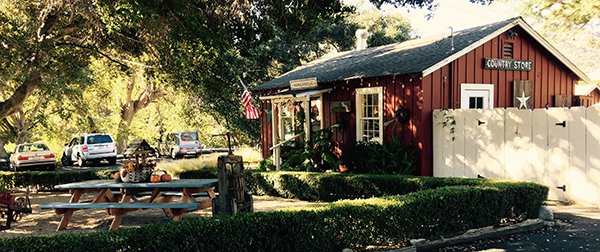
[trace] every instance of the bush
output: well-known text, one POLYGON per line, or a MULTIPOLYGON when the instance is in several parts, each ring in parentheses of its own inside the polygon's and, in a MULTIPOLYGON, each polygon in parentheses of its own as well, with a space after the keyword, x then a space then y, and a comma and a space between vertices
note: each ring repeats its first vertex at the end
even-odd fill
POLYGON ((416 171, 416 167, 418 156, 414 147, 409 143, 403 143, 395 137, 390 141, 383 144, 376 142, 365 142, 361 141, 348 144, 343 151, 342 162, 350 173, 389 174, 409 175, 416 171))
POLYGON ((14 188, 31 186, 41 190, 53 190, 55 185, 89 180, 104 179, 113 179, 113 174, 117 171, 113 170, 96 170, 94 171, 62 172, 40 171, 9 172, 0 172, 0 184, 4 183, 9 188, 14 188))
POLYGON ((214 218, 202 218, 186 219, 176 222, 99 233, 59 235, 48 237, 27 237, 8 239, 0 239, 0 251, 185 251, 339 251, 346 247, 362 249, 369 245, 390 245, 405 244, 410 238, 425 238, 469 229, 498 224, 502 219, 524 218, 535 216, 539 207, 547 197, 548 187, 534 183, 488 180, 481 180, 481 184, 477 186, 450 186, 418 191, 408 194, 356 200, 345 200, 306 208, 293 208, 271 212, 244 213, 233 216, 218 216, 214 218), (91 248, 88 244, 103 244, 91 248))

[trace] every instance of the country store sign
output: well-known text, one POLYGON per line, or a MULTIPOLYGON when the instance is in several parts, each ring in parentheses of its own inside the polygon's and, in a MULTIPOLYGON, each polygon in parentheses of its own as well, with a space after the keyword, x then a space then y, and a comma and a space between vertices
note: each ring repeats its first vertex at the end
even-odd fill
POLYGON ((508 70, 527 71, 532 71, 533 69, 533 62, 531 61, 517 60, 510 60, 490 58, 484 58, 484 69, 508 70))

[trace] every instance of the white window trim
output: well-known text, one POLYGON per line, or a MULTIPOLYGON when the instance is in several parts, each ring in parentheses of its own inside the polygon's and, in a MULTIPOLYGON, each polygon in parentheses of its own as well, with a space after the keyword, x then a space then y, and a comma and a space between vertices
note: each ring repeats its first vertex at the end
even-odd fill
POLYGON ((383 113, 384 115, 383 108, 383 87, 372 87, 368 88, 357 88, 355 96, 356 100, 355 104, 356 110, 356 141, 362 141, 363 133, 363 124, 361 123, 362 113, 361 107, 362 101, 362 95, 367 94, 378 94, 378 108, 380 112, 379 115, 379 133, 378 142, 382 144, 383 142, 383 113))
POLYGON ((461 109, 470 109, 468 108, 469 102, 469 96, 467 96, 467 92, 474 91, 485 91, 489 93, 488 106, 488 108, 493 109, 494 107, 494 85, 492 84, 461 84, 461 109))

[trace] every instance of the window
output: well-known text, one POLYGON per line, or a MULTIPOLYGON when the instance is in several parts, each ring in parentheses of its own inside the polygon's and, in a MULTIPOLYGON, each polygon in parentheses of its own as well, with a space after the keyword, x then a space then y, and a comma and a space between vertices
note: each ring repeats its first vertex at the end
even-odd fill
POLYGON ((494 87, 493 84, 461 84, 461 109, 474 109, 493 108, 493 91, 494 87))
POLYGON ((291 139, 294 135, 293 131, 294 129, 294 124, 295 108, 294 104, 288 104, 290 103, 286 104, 282 104, 281 107, 279 116, 280 120, 279 128, 279 132, 282 140, 286 140, 291 139))
POLYGON ((372 88, 361 88, 356 90, 356 114, 357 136, 357 141, 376 141, 383 144, 383 128, 382 130, 383 122, 383 87, 374 87, 372 88))
POLYGON ((311 109, 310 108, 311 130, 314 132, 322 129, 322 119, 321 121, 322 113, 322 107, 321 98, 320 96, 315 99, 311 99, 310 101, 310 105, 311 109))
POLYGON ((513 57, 513 43, 505 42, 503 45, 503 58, 507 58, 512 59, 513 57))

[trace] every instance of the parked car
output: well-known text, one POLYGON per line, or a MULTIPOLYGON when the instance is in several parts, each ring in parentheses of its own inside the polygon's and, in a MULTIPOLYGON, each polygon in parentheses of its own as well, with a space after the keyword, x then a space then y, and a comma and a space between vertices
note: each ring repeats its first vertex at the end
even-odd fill
POLYGON ((155 139, 157 143, 156 150, 158 156, 170 156, 174 159, 181 158, 185 156, 192 156, 197 157, 201 156, 202 152, 202 147, 198 139, 197 131, 180 131, 178 132, 173 132, 163 133, 159 139, 155 139))
POLYGON ((9 169, 12 171, 33 170, 36 169, 51 170, 55 170, 55 156, 51 150, 45 144, 41 143, 26 143, 24 144, 20 144, 16 146, 14 153, 8 153, 11 154, 9 161, 9 169))
POLYGON ((110 165, 114 165, 116 163, 117 155, 117 145, 111 136, 106 133, 94 133, 92 134, 82 134, 79 136, 75 137, 68 143, 65 146, 61 160, 63 165, 68 166, 76 162, 78 166, 85 166, 86 162, 91 162, 95 165, 98 165, 102 160, 106 160, 110 165))

